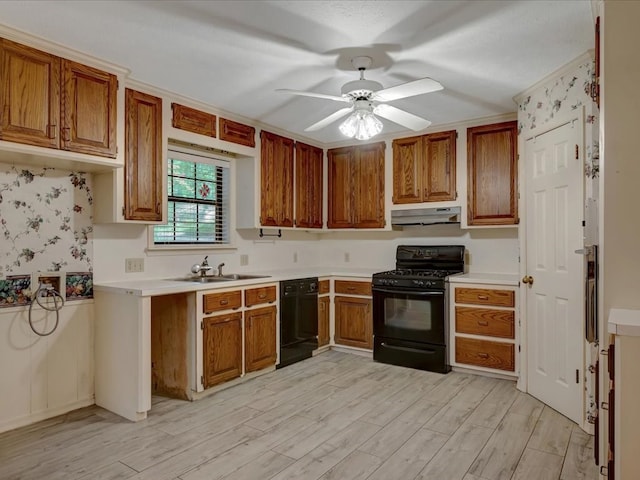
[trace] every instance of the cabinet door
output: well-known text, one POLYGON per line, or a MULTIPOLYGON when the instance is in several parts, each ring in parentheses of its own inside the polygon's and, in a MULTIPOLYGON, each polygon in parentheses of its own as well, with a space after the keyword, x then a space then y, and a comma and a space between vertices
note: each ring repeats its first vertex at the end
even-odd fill
POLYGON ((385 191, 384 187, 385 183, 384 158, 385 142, 381 142, 374 144, 358 146, 355 162, 354 203, 354 228, 381 228, 385 226, 384 209, 385 191))
POLYGON ((517 204, 517 121, 468 128, 468 225, 505 225, 518 223, 517 204))
POLYGON ((423 136, 418 136, 394 140, 392 145, 393 151, 393 204, 405 204, 422 202, 422 162, 423 136))
POLYGON ((260 225, 267 226, 293 227, 293 140, 265 131, 261 131, 261 208, 260 225))
POLYGON ((61 148, 75 152, 98 155, 112 158, 116 158, 116 113, 117 79, 115 75, 68 60, 62 59, 62 66, 62 139, 61 148))
POLYGON ((353 198, 353 180, 355 147, 341 147, 343 148, 333 149, 328 151, 328 220, 327 224, 328 228, 349 228, 353 227, 353 216, 352 212, 353 198))
POLYGON ((125 164, 124 168, 125 184, 124 200, 125 208, 125 219, 129 220, 152 221, 162 221, 163 168, 162 167, 163 157, 161 149, 162 143, 162 99, 157 97, 126 88, 125 96, 126 100, 125 125, 125 164))
POLYGON ((329 344, 330 340, 330 333, 329 329, 330 317, 330 296, 323 296, 318 298, 318 347, 324 346, 329 344))
POLYGON ((203 319, 203 355, 204 389, 240 376, 242 372, 242 336, 241 313, 232 313, 203 319))
POLYGON ((323 184, 323 153, 322 149, 301 143, 297 141, 295 149, 295 177, 296 195, 295 224, 298 227, 313 228, 322 228, 323 184))
POLYGON ((51 148, 59 148, 60 95, 60 58, 38 50, 0 38, 0 104, 2 111, 0 126, 0 139, 15 142, 51 148))
POLYGON ((245 371, 248 372, 259 370, 275 364, 276 360, 276 306, 245 311, 245 371))
POLYGON ((335 298, 335 343, 343 345, 368 349, 373 349, 373 334, 371 300, 366 298, 344 297, 339 296, 335 298))
POLYGON ((423 202, 440 201, 451 201, 456 199, 456 131, 447 131, 424 136, 423 161, 422 175, 423 197, 423 202))

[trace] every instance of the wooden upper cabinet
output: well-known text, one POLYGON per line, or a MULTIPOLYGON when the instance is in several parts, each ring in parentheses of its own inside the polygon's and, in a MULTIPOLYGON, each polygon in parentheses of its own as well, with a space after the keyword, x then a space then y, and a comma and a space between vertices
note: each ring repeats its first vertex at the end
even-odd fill
POLYGON ((255 147, 255 128, 251 126, 229 120, 221 117, 220 119, 220 139, 222 140, 231 142, 250 147, 255 147))
POLYGON ((216 136, 216 116, 205 112, 175 103, 172 103, 172 126, 179 129, 215 138, 216 136))
POLYGON ((328 228, 349 228, 353 227, 353 178, 355 152, 354 147, 343 147, 328 151, 328 220, 327 224, 328 228))
POLYGON ((393 145, 393 204, 400 204, 456 200, 456 130, 394 140, 393 145))
POLYGON ((130 89, 125 90, 125 164, 124 168, 125 184, 124 202, 125 206, 125 219, 143 221, 162 221, 163 168, 162 141, 162 99, 157 97, 130 89))
POLYGON ((260 224, 264 226, 293 227, 293 165, 294 144, 293 140, 265 131, 261 131, 261 207, 260 224))
POLYGON ((323 150, 303 143, 297 142, 295 148, 295 192, 296 196, 295 209, 295 224, 298 227, 311 228, 322 228, 323 186, 323 150))
POLYGON ((112 158, 116 158, 117 91, 118 83, 115 75, 81 64, 63 58, 62 63, 62 115, 61 148, 75 152, 98 155, 112 158))
POLYGON ((328 228, 381 228, 385 226, 384 213, 384 156, 385 142, 379 142, 374 144, 337 148, 328 151, 328 187, 329 195, 328 228))
POLYGON ((517 196, 517 121, 494 124, 469 128, 467 133, 468 153, 468 225, 509 225, 518 223, 517 196))
POLYGON ((38 50, 4 39, 0 39, 0 84, 2 115, 0 126, 0 139, 15 142, 51 148, 60 148, 60 58, 38 50))

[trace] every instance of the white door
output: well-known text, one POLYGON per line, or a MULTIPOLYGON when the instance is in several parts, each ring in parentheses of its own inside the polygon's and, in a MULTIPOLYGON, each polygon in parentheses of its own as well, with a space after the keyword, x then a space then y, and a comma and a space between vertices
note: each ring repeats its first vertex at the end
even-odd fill
POLYGON ((581 143, 582 133, 579 121, 572 121, 526 141, 525 149, 526 207, 526 273, 534 281, 526 286, 527 362, 528 392, 581 426, 583 413, 582 384, 584 334, 583 329, 584 307, 583 258, 574 251, 583 248, 583 160, 581 143))

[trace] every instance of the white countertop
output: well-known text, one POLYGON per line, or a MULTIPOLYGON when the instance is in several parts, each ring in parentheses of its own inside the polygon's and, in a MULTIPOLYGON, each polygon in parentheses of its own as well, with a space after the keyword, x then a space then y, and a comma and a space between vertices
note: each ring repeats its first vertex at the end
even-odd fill
POLYGON ((271 271, 253 272, 242 272, 242 274, 269 275, 265 277, 252 279, 207 283, 200 283, 170 279, 148 279, 94 283, 94 291, 100 291, 138 296, 153 296, 204 290, 209 290, 258 284, 270 283, 299 278, 316 277, 321 278, 331 276, 342 277, 371 278, 372 274, 381 270, 377 268, 319 267, 309 267, 305 268, 283 270, 276 272, 271 271))
POLYGON ((473 273, 468 273, 450 276, 448 279, 450 283, 472 283, 485 284, 500 285, 519 286, 519 274, 489 273, 483 273, 475 272, 473 273))
POLYGON ((616 308, 610 310, 608 320, 608 329, 609 333, 617 335, 636 336, 640 336, 640 310, 620 309, 614 309, 616 308))

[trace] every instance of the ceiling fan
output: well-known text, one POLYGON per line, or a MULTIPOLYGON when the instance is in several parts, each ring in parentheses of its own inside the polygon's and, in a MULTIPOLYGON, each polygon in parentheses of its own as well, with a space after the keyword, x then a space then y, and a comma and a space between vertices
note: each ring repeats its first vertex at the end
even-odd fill
POLYGON ((343 84, 340 96, 323 94, 319 93, 287 89, 277 89, 278 92, 325 99, 350 104, 306 128, 307 132, 315 131, 325 127, 343 117, 352 113, 339 127, 341 132, 347 136, 361 140, 365 140, 379 133, 382 129, 382 124, 376 115, 415 131, 427 128, 432 122, 386 103, 395 100, 442 90, 443 86, 438 82, 430 78, 424 78, 391 87, 385 88, 378 82, 364 79, 364 71, 371 66, 372 60, 369 56, 358 56, 351 60, 352 65, 360 72, 360 79, 343 84))

